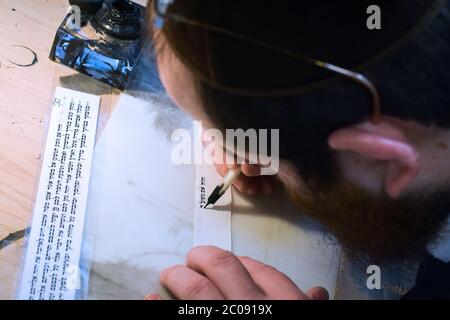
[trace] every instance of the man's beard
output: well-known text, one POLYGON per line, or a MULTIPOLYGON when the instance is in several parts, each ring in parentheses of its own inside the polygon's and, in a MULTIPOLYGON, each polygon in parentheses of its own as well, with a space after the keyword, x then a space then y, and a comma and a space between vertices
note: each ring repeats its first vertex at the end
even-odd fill
POLYGON ((313 218, 318 221, 339 240, 344 250, 355 258, 362 258, 380 262, 388 262, 392 261, 418 258, 428 243, 438 240, 438 234, 450 210, 450 190, 438 192, 409 195, 398 199, 392 199, 387 196, 380 196, 368 193, 356 186, 343 182, 335 184, 331 187, 323 187, 317 188, 313 191, 305 188, 299 189, 288 188, 288 193, 292 201, 300 208, 302 213, 313 218))

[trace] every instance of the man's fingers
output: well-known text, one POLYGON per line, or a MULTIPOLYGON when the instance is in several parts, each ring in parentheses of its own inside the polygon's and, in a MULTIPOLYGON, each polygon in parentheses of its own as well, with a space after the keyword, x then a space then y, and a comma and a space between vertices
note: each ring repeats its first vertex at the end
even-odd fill
MULTIPOLYGON (((245 164, 240 164, 242 172, 245 176, 251 177, 260 176, 261 172, 261 169, 259 165, 245 164)), ((235 168, 240 165, 234 164, 229 164, 231 165, 223 164, 217 164, 216 162, 215 166, 218 173, 222 176, 226 174, 228 170, 235 168)))
POLYGON ((324 288, 320 287, 315 287, 308 290, 307 295, 310 299, 315 300, 329 300, 329 295, 328 291, 324 288))
MULTIPOLYGON (((178 265, 167 269, 161 273, 160 280, 163 285, 173 293, 176 298, 196 300, 203 299, 212 299, 216 300, 225 299, 243 300, 248 299, 289 299, 303 300, 307 299, 320 300, 325 300, 329 298, 328 292, 323 288, 317 287, 311 289, 305 294, 285 275, 270 266, 246 257, 237 257, 230 252, 211 246, 200 246, 191 250, 188 255, 186 266, 178 265)), ((146 300, 162 300, 158 294, 150 294, 145 297, 146 300)))
POLYGON ((288 299, 299 300, 309 299, 316 300, 329 300, 329 295, 327 290, 321 287, 315 287, 311 289, 305 294, 296 286, 294 282, 285 275, 274 268, 247 257, 239 257, 239 259, 247 269, 256 283, 265 293, 269 298, 276 299, 283 299, 290 300, 288 299))
POLYGON ((261 172, 261 169, 259 165, 247 164, 242 164, 241 167, 242 173, 249 177, 251 177, 260 176, 261 172))
MULTIPOLYGON (((245 193, 249 188, 251 184, 251 179, 250 179, 244 175, 240 175, 237 179, 233 184, 239 191, 245 193)), ((216 171, 222 176, 223 176, 228 172, 229 168, 226 164, 215 164, 216 171)))
POLYGON ((225 298, 237 300, 258 299, 264 298, 263 292, 255 283, 242 263, 231 253, 212 246, 201 246, 193 249, 189 252, 187 260, 187 266, 205 275, 218 289, 225 298))
MULTIPOLYGON (((273 179, 269 176, 248 176, 244 171, 244 167, 255 166, 253 165, 242 165, 243 170, 243 174, 238 177, 233 184, 240 192, 249 194, 250 195, 262 194, 266 195, 270 195, 274 192, 275 186, 273 179)), ((227 173, 229 169, 227 165, 223 164, 215 164, 216 170, 222 177, 227 173)), ((260 169, 257 165, 258 169, 246 169, 246 173, 251 173, 247 170, 254 170, 253 173, 260 169)))
POLYGON ((190 300, 222 300, 224 298, 214 284, 204 276, 191 269, 181 265, 177 265, 169 268, 163 271, 160 276, 160 280, 163 286, 170 290, 175 297, 179 299, 190 300))
POLYGON ((265 195, 270 195, 274 193, 275 187, 275 183, 272 177, 270 176, 262 176, 255 179, 259 179, 262 181, 260 182, 262 193, 265 195))
POLYGON ((227 165, 225 164, 214 164, 215 167, 217 172, 222 176, 224 176, 227 172, 229 170, 227 165))
POLYGON ((247 257, 239 257, 239 259, 248 271, 255 282, 264 292, 266 296, 270 299, 297 300, 303 300, 308 299, 308 296, 303 293, 295 284, 294 282, 285 275, 274 268, 260 262, 247 257))
POLYGON ((259 193, 260 187, 256 181, 255 183, 255 178, 246 177, 245 175, 240 175, 234 182, 233 184, 240 192, 249 194, 250 195, 255 195, 259 193))
POLYGON ((144 299, 145 300, 162 300, 162 297, 160 295, 156 294, 149 294, 145 296, 144 299))

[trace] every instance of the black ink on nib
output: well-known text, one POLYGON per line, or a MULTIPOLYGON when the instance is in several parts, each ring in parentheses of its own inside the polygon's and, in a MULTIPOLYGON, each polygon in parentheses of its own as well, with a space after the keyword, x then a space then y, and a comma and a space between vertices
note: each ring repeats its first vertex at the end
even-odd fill
POLYGON ((208 205, 212 204, 210 202, 206 202, 208 203, 202 208, 207 209, 208 205))
POLYGON ((223 193, 221 194, 220 192, 223 186, 223 184, 217 186, 216 187, 208 198, 207 200, 207 204, 202 208, 205 208, 206 209, 210 204, 213 205, 219 200, 223 193))

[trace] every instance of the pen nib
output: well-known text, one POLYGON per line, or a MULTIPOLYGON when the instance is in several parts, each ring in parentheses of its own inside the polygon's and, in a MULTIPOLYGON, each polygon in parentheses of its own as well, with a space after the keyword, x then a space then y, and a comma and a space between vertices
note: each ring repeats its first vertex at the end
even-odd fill
POLYGON ((208 205, 212 204, 208 202, 208 203, 202 208, 207 209, 208 205))

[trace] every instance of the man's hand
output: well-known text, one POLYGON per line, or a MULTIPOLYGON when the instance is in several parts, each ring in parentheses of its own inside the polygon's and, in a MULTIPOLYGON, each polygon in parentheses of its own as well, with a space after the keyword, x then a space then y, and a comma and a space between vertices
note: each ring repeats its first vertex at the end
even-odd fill
MULTIPOLYGON (((222 176, 226 174, 230 168, 234 168, 238 165, 241 166, 241 170, 242 174, 235 180, 233 184, 240 192, 249 194, 250 195, 257 195, 259 194, 270 195, 274 192, 275 186, 273 176, 261 176, 261 168, 259 165, 246 163, 242 164, 231 163, 227 163, 227 155, 225 150, 222 150, 222 158, 214 164, 217 172, 222 176)), ((214 141, 207 137, 203 131, 202 140, 204 148, 210 144, 214 145, 213 149, 218 148, 214 141)), ((213 162, 218 159, 213 158, 213 162)))
MULTIPOLYGON (((255 195, 259 194, 270 195, 274 192, 274 185, 273 176, 260 176, 261 170, 260 166, 256 165, 248 164, 241 164, 242 173, 233 184, 240 192, 249 194, 250 195, 255 195)), ((216 171, 223 177, 233 165, 221 164, 215 164, 216 171)))
MULTIPOLYGON (((305 294, 285 275, 271 267, 247 257, 238 257, 229 252, 210 246, 200 246, 191 250, 188 255, 186 265, 177 265, 164 270, 159 277, 161 282, 177 299, 196 300, 220 300, 224 299, 237 300, 285 299, 294 300, 324 300, 329 298, 326 290, 318 287, 311 289, 305 294)), ((149 300, 157 300, 161 299, 158 295, 152 294, 145 298, 149 300)))

